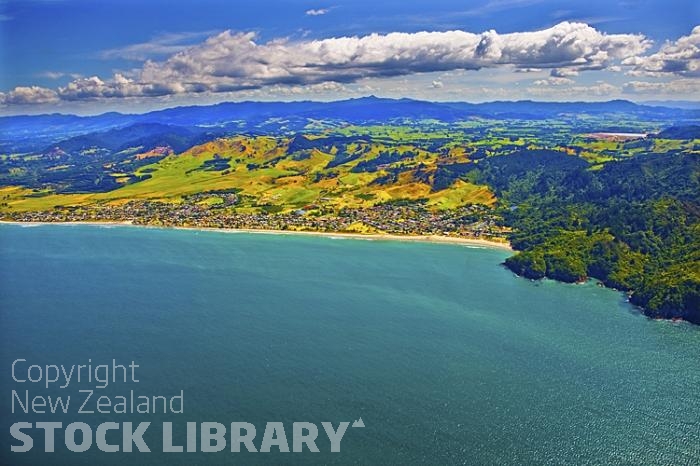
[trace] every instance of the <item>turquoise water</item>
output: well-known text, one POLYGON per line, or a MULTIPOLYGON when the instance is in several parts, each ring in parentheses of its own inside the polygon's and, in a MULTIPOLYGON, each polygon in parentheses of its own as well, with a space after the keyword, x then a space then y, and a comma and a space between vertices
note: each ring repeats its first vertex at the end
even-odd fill
POLYGON ((594 284, 568 285, 547 281, 537 283, 518 278, 499 265, 508 252, 450 245, 114 227, 0 225, 0 288, 2 464, 513 464, 700 464, 700 330, 695 326, 648 320, 625 303, 622 295, 594 284), (83 383, 64 390, 11 381, 11 363, 19 357, 38 365, 104 363, 138 363, 139 384, 112 384, 98 394, 174 395, 184 390, 184 414, 11 414, 11 391, 29 389, 31 395, 75 395, 95 384, 83 383), (291 422, 350 421, 362 417, 366 428, 348 428, 339 453, 331 453, 322 428, 317 442, 321 453, 160 453, 162 421, 173 421, 176 443, 184 444, 184 422, 249 422, 258 426, 258 447, 266 421, 283 421, 291 444, 291 422), (43 432, 34 430, 34 448, 26 454, 10 453, 9 425, 22 421, 85 422, 94 426, 105 421, 152 421, 145 439, 152 453, 101 453, 94 445, 87 453, 68 453, 58 432, 56 453, 43 453, 43 432))

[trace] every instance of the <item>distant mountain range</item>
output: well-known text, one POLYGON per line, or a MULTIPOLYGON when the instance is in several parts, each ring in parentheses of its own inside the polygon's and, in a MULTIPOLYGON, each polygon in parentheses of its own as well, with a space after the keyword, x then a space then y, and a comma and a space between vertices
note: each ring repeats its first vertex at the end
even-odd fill
POLYGON ((700 101, 694 101, 672 100, 654 100, 650 101, 646 101, 640 103, 643 105, 654 106, 662 106, 672 108, 695 109, 700 109, 700 101))
MULTIPOLYGON (((103 133, 136 125, 133 129, 125 131, 131 136, 136 132, 146 139, 166 133, 171 134, 166 140, 184 140, 189 145, 201 132, 228 133, 288 133, 300 131, 311 125, 368 124, 395 122, 402 120, 435 120, 448 123, 472 118, 519 119, 539 120, 554 118, 565 120, 577 119, 586 115, 624 114, 621 120, 638 119, 662 121, 667 126, 700 122, 700 109, 676 108, 635 104, 624 100, 615 100, 604 102, 570 102, 500 101, 476 104, 460 102, 431 102, 408 99, 388 99, 371 96, 333 102, 229 102, 206 106, 193 106, 179 107, 139 114, 125 114, 114 112, 93 116, 83 116, 56 114, 0 117, 0 152, 24 152, 42 150, 52 143, 94 133, 103 133)), ((116 146, 128 143, 118 131, 107 135, 108 139, 114 138, 116 146)), ((89 138, 71 140, 70 145, 89 143, 89 138)))

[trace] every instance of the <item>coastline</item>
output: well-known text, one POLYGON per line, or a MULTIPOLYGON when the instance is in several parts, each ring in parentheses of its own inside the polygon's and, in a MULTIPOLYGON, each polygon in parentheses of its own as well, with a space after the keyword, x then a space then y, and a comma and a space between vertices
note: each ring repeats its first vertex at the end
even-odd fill
MULTIPOLYGON (((442 244, 450 244, 459 246, 498 249, 511 252, 515 252, 509 242, 501 242, 475 238, 469 238, 433 235, 366 234, 356 233, 283 230, 259 229, 245 229, 202 227, 168 226, 148 225, 136 224, 130 221, 117 222, 113 221, 102 222, 98 221, 44 222, 28 222, 0 220, 0 225, 5 224, 23 226, 40 226, 47 225, 113 227, 133 227, 137 228, 213 232, 233 234, 242 233, 256 234, 279 235, 313 236, 339 239, 347 239, 371 241, 388 241, 411 242, 442 244)), ((676 323, 680 321, 697 325, 692 321, 682 318, 668 318, 648 313, 644 306, 634 303, 630 299, 630 293, 607 286, 599 281, 600 286, 611 289, 627 296, 626 301, 639 310, 641 314, 654 321, 666 321, 676 323)))
POLYGON ((470 238, 434 235, 412 235, 388 234, 372 234, 294 230, 244 229, 205 227, 167 226, 135 224, 129 221, 117 222, 112 221, 106 222, 93 221, 85 222, 27 222, 0 220, 0 224, 25 225, 29 226, 52 225, 75 225, 148 228, 155 229, 167 229, 191 231, 208 231, 224 233, 243 233, 277 235, 319 236, 324 237, 377 241, 391 241, 414 242, 486 247, 510 251, 514 251, 509 243, 476 238, 470 238))

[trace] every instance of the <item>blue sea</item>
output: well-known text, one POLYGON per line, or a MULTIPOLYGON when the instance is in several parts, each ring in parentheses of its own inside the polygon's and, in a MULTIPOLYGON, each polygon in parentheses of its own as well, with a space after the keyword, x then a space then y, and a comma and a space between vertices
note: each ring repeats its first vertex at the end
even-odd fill
MULTIPOLYGON (((280 464, 505 465, 695 465, 700 464, 700 328, 688 324, 649 320, 628 304, 622 294, 590 282, 574 286, 550 281, 534 282, 517 277, 501 265, 508 251, 457 245, 140 228, 61 225, 0 225, 0 415, 2 422, 0 465, 70 464, 280 464), (319 425, 318 453, 279 453, 234 453, 228 448, 216 453, 162 453, 162 422, 172 422, 174 444, 184 445, 186 422, 251 422, 258 432, 254 443, 258 448, 267 422, 282 422, 291 448, 293 421, 319 425), (55 452, 46 454, 43 430, 27 429, 35 444, 28 453, 11 452, 11 445, 21 445, 9 433, 15 422, 84 422, 94 429, 103 422, 152 422, 143 438, 152 452, 104 453, 95 446, 80 454, 66 449, 63 429, 56 430, 55 452), (55 383, 13 381, 12 365, 17 359, 15 378, 26 380, 29 365, 40 366, 28 375, 36 379, 46 365, 137 364, 136 382, 110 381, 106 389, 95 388, 95 380, 72 381, 63 390, 55 383), (105 414, 76 413, 84 395, 78 390, 95 390, 95 398, 135 395, 171 397, 183 393, 183 413, 105 414), (25 414, 19 407, 13 391, 23 396, 72 396, 69 413, 25 414), (352 422, 361 418, 366 427, 347 427, 339 452, 333 454, 320 422, 352 422)), ((114 429, 105 438, 110 443, 120 445, 122 433, 114 429)))

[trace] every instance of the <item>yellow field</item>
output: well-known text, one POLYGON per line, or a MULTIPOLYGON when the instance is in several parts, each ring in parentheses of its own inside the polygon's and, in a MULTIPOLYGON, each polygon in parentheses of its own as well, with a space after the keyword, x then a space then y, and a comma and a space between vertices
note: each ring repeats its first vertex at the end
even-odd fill
MULTIPOLYGON (((439 156, 408 144, 394 144, 387 146, 378 142, 347 145, 344 149, 350 154, 361 154, 358 158, 332 168, 327 167, 337 154, 338 148, 334 146, 325 151, 310 149, 291 156, 287 153, 288 140, 270 137, 238 137, 218 139, 192 148, 181 154, 172 154, 154 163, 140 167, 134 175, 151 177, 104 193, 74 194, 59 194, 47 191, 38 192, 18 187, 0 187, 0 211, 30 211, 49 210, 57 207, 119 204, 133 200, 153 200, 178 203, 184 196, 205 192, 235 188, 254 202, 244 207, 254 208, 256 204, 280 206, 285 211, 312 205, 322 205, 335 208, 352 207, 366 207, 382 202, 399 199, 428 199, 427 206, 437 209, 448 209, 471 203, 491 204, 496 200, 488 188, 457 179, 450 187, 434 193, 430 185, 413 177, 416 169, 434 166, 439 159, 442 164, 447 158, 455 162, 464 162, 466 158, 463 148, 455 147, 439 156), (389 151, 400 154, 400 159, 381 164, 373 171, 352 171, 359 163, 370 161, 389 151), (398 179, 378 183, 378 178, 388 175, 392 170, 398 170, 398 179), (222 164, 225 169, 206 169, 206 162, 222 164)), ((127 182, 128 174, 118 172, 113 175, 118 182, 127 182)))

